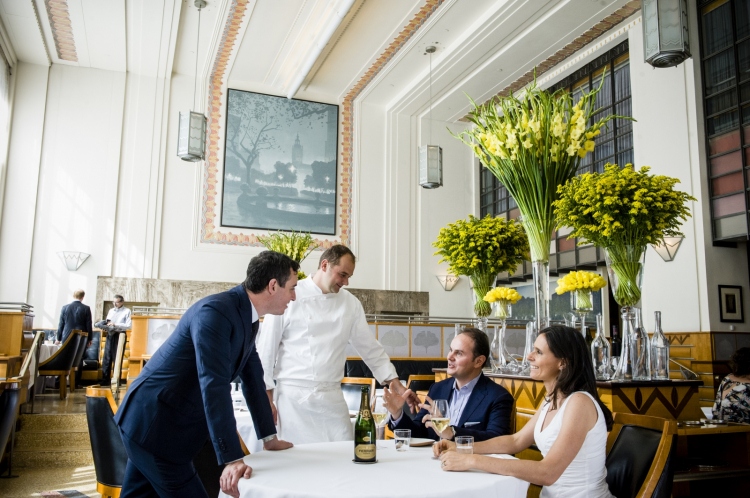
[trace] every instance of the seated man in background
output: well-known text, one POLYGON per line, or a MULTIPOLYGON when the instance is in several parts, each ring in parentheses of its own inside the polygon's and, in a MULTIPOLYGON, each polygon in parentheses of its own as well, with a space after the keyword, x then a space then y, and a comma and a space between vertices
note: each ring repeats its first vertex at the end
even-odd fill
POLYGON ((103 372, 102 386, 106 386, 110 385, 112 363, 116 358, 116 350, 120 335, 125 333, 132 327, 131 312, 129 308, 124 307, 124 298, 120 295, 115 295, 113 302, 114 307, 110 309, 105 320, 98 321, 95 325, 99 329, 107 332, 107 340, 105 346, 105 350, 102 357, 102 374, 103 372))
POLYGON ((514 399, 507 390, 484 376, 481 370, 489 358, 490 348, 488 336, 477 328, 465 328, 451 341, 451 350, 448 356, 448 367, 447 372, 450 377, 433 385, 430 389, 425 403, 420 405, 422 409, 413 421, 402 412, 403 399, 384 388, 384 403, 390 414, 389 426, 390 430, 401 429, 411 429, 411 436, 438 440, 439 436, 432 425, 430 412, 432 399, 448 399, 450 424, 440 435, 444 439, 452 440, 456 436, 473 436, 475 441, 483 441, 502 435, 510 435, 510 420, 514 399))

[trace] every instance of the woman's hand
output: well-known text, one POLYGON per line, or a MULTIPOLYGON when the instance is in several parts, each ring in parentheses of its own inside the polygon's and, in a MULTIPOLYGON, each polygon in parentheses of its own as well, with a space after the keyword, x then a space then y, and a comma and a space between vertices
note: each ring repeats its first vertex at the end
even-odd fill
POLYGON ((454 451, 447 451, 442 453, 440 457, 441 463, 441 467, 443 471, 466 471, 473 468, 473 454, 460 454, 454 451))
POLYGON ((444 439, 444 440, 437 442, 432 446, 434 455, 436 457, 440 457, 441 454, 447 451, 455 451, 456 445, 454 442, 450 441, 444 439))

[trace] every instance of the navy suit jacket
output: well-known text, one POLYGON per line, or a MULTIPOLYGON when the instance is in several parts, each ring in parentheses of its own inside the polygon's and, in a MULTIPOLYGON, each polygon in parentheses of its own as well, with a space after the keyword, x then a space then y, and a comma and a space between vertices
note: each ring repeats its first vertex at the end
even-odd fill
POLYGON ((65 341, 70 334, 72 330, 81 330, 90 334, 92 331, 92 314, 89 306, 83 304, 77 300, 74 301, 62 307, 60 317, 58 329, 56 336, 61 343, 65 343, 65 341))
MULTIPOLYGON (((510 420, 514 399, 506 389, 495 383, 480 373, 480 377, 471 394, 458 421, 451 420, 451 425, 455 427, 456 436, 473 436, 475 441, 483 441, 499 436, 510 434, 510 420)), ((390 423, 391 429, 411 429, 411 437, 439 439, 437 433, 431 428, 426 428, 422 420, 429 412, 423 408, 412 421, 406 413, 402 416, 397 425, 390 423)), ((446 399, 450 403, 455 379, 451 377, 440 382, 433 384, 428 393, 429 399, 446 399)))
POLYGON ((210 435, 219 465, 244 457, 236 429, 230 383, 238 375, 242 381, 242 387, 259 439, 276 433, 263 379, 263 369, 254 343, 259 324, 252 322, 252 306, 243 285, 239 285, 231 290, 203 298, 188 309, 169 338, 161 345, 131 385, 114 419, 126 437, 154 455, 177 464, 192 462, 210 435))

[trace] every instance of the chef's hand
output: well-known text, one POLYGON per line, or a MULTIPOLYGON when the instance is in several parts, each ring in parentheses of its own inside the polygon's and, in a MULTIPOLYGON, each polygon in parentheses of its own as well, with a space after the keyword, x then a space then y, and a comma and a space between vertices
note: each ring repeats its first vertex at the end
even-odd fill
POLYGON ((226 465, 220 478, 220 486, 222 491, 228 495, 235 498, 239 498, 240 494, 238 488, 238 483, 240 478, 249 479, 252 473, 252 468, 245 464, 243 460, 238 460, 226 465))
POLYGON ((264 449, 268 451, 276 451, 285 450, 294 447, 292 443, 282 440, 275 438, 271 440, 264 443, 264 449))

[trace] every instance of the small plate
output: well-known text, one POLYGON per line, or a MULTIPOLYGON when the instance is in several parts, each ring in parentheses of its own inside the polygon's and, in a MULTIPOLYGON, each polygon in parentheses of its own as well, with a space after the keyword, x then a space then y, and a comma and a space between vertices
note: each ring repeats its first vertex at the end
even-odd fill
POLYGON ((411 438, 410 441, 410 447, 430 447, 437 441, 427 438, 411 438))
POLYGON ((378 461, 377 458, 375 462, 363 462, 357 461, 353 459, 352 462, 356 464, 371 464, 378 463, 378 461))

